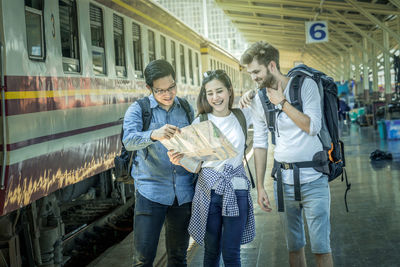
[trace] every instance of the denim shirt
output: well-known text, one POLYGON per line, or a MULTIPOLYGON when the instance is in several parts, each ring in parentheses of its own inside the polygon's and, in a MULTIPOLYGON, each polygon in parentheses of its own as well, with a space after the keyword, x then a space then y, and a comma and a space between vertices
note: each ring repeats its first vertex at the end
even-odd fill
MULTIPOLYGON (((153 130, 160 128, 166 124, 174 125, 180 128, 189 125, 185 110, 181 106, 176 96, 173 106, 167 111, 159 106, 153 95, 150 95, 149 98, 152 111, 152 116, 150 125, 148 131, 142 131, 143 124, 142 119, 142 110, 137 102, 133 103, 126 112, 123 125, 124 132, 123 141, 125 148, 129 151, 138 150, 136 158, 137 165, 133 164, 131 174, 135 181, 135 187, 141 195, 152 201, 165 205, 172 205, 176 195, 179 206, 185 203, 191 202, 194 194, 194 176, 182 167, 171 163, 167 154, 167 149, 158 141, 153 141, 150 137, 153 130), (145 160, 145 148, 148 148, 147 158, 145 160)), ((195 113, 191 107, 192 114, 195 113)))

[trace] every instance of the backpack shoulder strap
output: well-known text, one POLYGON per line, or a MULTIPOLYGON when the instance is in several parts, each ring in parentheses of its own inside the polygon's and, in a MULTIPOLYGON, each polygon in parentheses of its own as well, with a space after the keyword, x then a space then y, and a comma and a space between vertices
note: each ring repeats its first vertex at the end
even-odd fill
POLYGON ((191 124, 194 119, 194 114, 192 114, 190 107, 190 105, 186 99, 178 97, 178 100, 180 104, 183 108, 185 111, 189 124, 191 124))
POLYGON ((275 130, 276 114, 275 107, 270 101, 266 94, 266 90, 267 89, 263 88, 257 91, 264 111, 267 123, 268 128, 271 134, 272 139, 272 143, 275 145, 276 144, 275 139, 275 130))
POLYGON ((239 122, 245 137, 245 142, 247 139, 247 128, 246 119, 241 109, 235 108, 233 108, 232 111, 235 116, 239 122))
POLYGON ((305 75, 296 75, 291 82, 290 88, 289 90, 289 94, 291 105, 292 105, 298 110, 302 112, 303 111, 302 106, 301 89, 303 82, 305 78, 305 75))
POLYGON ((244 152, 243 156, 248 169, 248 172, 249 174, 252 187, 253 188, 255 188, 255 184, 254 179, 250 170, 248 162, 246 157, 247 141, 247 126, 246 119, 244 115, 242 110, 237 108, 233 108, 232 111, 235 116, 239 122, 245 137, 244 152))
POLYGON ((203 114, 199 114, 200 120, 200 122, 207 121, 208 120, 208 116, 207 113, 201 113, 203 114))
MULTIPOLYGON (((149 128, 151 122, 152 114, 152 110, 151 110, 149 97, 144 97, 142 98, 137 100, 137 101, 141 108, 142 112, 142 122, 143 124, 142 131, 147 131, 149 128)), ((147 159, 148 153, 148 149, 147 146, 144 150, 145 155, 145 159, 147 159)), ((137 153, 137 151, 136 149, 133 153, 132 157, 135 158, 137 153)), ((135 161, 135 165, 137 165, 137 161, 135 161)))
POLYGON ((120 140, 122 144, 122 146, 124 146, 123 141, 124 130, 123 127, 124 117, 122 117, 118 119, 118 122, 122 122, 120 123, 122 124, 120 136, 120 140))
POLYGON ((142 118, 143 126, 142 130, 144 131, 148 130, 148 129, 150 125, 152 115, 152 111, 150 105, 150 101, 148 97, 143 97, 145 98, 138 99, 137 101, 141 108, 142 112, 142 118))

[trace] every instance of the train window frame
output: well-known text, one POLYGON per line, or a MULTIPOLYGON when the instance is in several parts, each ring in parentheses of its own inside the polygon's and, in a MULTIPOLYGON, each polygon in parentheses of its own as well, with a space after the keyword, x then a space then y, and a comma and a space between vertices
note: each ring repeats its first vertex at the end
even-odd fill
POLYGON ((89 5, 89 12, 90 32, 92 55, 92 59, 93 71, 94 75, 99 76, 106 76, 107 74, 107 61, 105 43, 104 19, 104 12, 103 8, 100 7, 91 3, 89 5), (92 27, 93 26, 94 26, 98 28, 102 35, 102 40, 99 41, 103 43, 103 48, 102 46, 98 46, 93 44, 92 27), (94 62, 94 55, 95 53, 100 54, 102 55, 103 61, 103 72, 96 72, 95 68, 96 66, 94 62), (91 8, 99 10, 101 14, 100 15, 101 21, 96 21, 92 20, 92 17, 91 8))
POLYGON ((143 54, 142 47, 142 43, 141 45, 142 38, 141 31, 141 27, 138 23, 132 22, 132 35, 133 55, 133 60, 134 64, 133 69, 134 67, 135 78, 143 78, 143 61, 142 52, 143 54), (136 25, 138 30, 136 36, 135 34, 135 30, 134 32, 136 25))
POLYGON ((195 66, 197 81, 197 85, 200 86, 200 62, 199 55, 196 51, 195 53, 195 66))
POLYGON ((181 81, 182 83, 186 83, 187 79, 186 75, 186 71, 185 66, 186 66, 185 61, 185 46, 184 48, 183 44, 179 44, 179 51, 180 65, 180 69, 181 81))
POLYGON ((58 10, 59 14, 60 39, 61 52, 62 58, 62 66, 64 73, 81 73, 81 65, 80 44, 79 23, 77 1, 75 0, 59 0, 58 2, 59 6, 58 10), (75 25, 70 23, 67 24, 70 30, 70 35, 73 31, 76 35, 72 39, 74 40, 69 43, 72 44, 69 50, 73 51, 75 56, 71 57, 64 56, 63 51, 63 44, 62 40, 63 36, 62 31, 62 24, 60 10, 61 12, 60 3, 62 2, 72 6, 72 12, 68 16, 70 22, 75 19, 75 25), (75 12, 75 16, 73 16, 73 12, 75 12), (72 18, 70 17, 72 13, 72 18))
POLYGON ((165 61, 167 58, 166 45, 167 41, 166 43, 166 37, 162 35, 160 35, 160 59, 164 59, 165 61))
POLYGON ((46 57, 45 37, 44 34, 44 23, 43 8, 43 4, 42 2, 41 10, 31 7, 25 5, 25 19, 26 41, 26 47, 29 59, 37 61, 44 61, 46 57), (40 52, 41 52, 40 56, 34 55, 32 55, 32 51, 29 47, 31 38, 30 35, 33 31, 28 30, 27 19, 27 12, 31 15, 38 15, 40 19, 40 52))
POLYGON ((126 60, 125 41, 125 24, 124 19, 122 16, 118 15, 115 13, 113 13, 113 33, 114 53, 115 75, 118 77, 127 77, 126 64, 126 60), (121 19, 122 24, 121 22, 122 28, 120 29, 116 28, 116 19, 121 19), (116 46, 116 37, 121 37, 120 43, 121 41, 122 46, 116 46), (122 55, 123 56, 117 58, 117 49, 119 49, 122 55), (122 65, 118 65, 118 61, 122 61, 122 65))
POLYGON ((171 65, 173 66, 175 73, 177 70, 177 66, 176 49, 176 45, 175 41, 171 40, 171 65))
POLYGON ((193 64, 193 60, 192 56, 193 54, 191 49, 188 49, 188 57, 189 73, 189 83, 192 85, 194 85, 194 73, 193 64))
POLYGON ((156 47, 155 32, 149 29, 148 30, 148 55, 149 63, 157 58, 156 53, 156 47))

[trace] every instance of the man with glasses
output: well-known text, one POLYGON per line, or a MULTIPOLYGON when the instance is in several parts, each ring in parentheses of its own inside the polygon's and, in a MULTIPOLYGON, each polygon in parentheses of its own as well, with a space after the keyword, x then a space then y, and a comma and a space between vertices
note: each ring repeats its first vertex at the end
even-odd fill
POLYGON ((136 194, 134 216, 134 266, 152 266, 156 253, 161 229, 165 220, 166 246, 168 257, 168 266, 186 266, 186 252, 188 247, 189 235, 187 230, 191 213, 191 203, 194 193, 194 176, 182 167, 172 164, 167 155, 167 149, 158 141, 172 138, 181 128, 190 124, 194 114, 193 108, 183 99, 176 97, 177 89, 174 68, 166 60, 156 60, 149 63, 144 72, 146 86, 151 94, 148 98, 150 102, 151 114, 151 120, 148 130, 143 130, 142 110, 138 102, 133 103, 128 109, 125 115, 123 127, 124 132, 123 141, 125 148, 129 151, 137 151, 131 174, 135 181, 136 194), (183 100, 190 111, 190 117, 183 106, 183 100))

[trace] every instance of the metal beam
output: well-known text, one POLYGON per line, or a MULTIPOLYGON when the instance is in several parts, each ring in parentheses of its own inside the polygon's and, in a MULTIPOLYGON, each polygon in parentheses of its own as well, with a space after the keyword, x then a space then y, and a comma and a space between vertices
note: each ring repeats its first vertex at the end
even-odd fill
POLYGON ((390 51, 388 50, 383 46, 379 43, 369 36, 352 22, 346 18, 341 14, 335 10, 331 11, 331 12, 344 22, 350 26, 361 35, 364 37, 365 37, 371 42, 377 46, 385 53, 386 53, 390 55, 390 51))
MULTIPOLYGON (((303 36, 290 36, 284 35, 280 36, 271 34, 259 33, 260 34, 255 33, 251 34, 252 33, 247 33, 242 35, 246 38, 248 38, 246 37, 252 38, 252 37, 265 40, 274 40, 285 41, 289 43, 290 45, 290 41, 292 40, 301 41, 304 45, 305 41, 305 37, 303 36)), ((295 43, 297 44, 293 44, 294 46, 299 47, 299 43, 295 43)))
MULTIPOLYGON (((319 4, 319 0, 318 2, 314 1, 309 1, 279 0, 253 0, 250 2, 256 5, 254 6, 265 6, 266 4, 273 5, 281 5, 286 7, 289 6, 297 7, 316 8, 319 4)), ((385 5, 381 4, 375 4, 368 3, 362 2, 364 3, 360 3, 360 6, 374 14, 391 15, 395 15, 400 14, 400 11, 394 11, 389 7, 385 5)), ((324 9, 331 9, 349 11, 356 11, 356 9, 350 5, 342 2, 328 1, 324 1, 323 6, 324 9)), ((218 4, 222 3, 229 4, 240 4, 245 1, 238 0, 216 0, 215 2, 218 4)), ((400 1, 398 0, 389 0, 392 1, 400 1)))
MULTIPOLYGON (((329 72, 324 71, 327 75, 330 72, 335 74, 337 76, 341 76, 339 75, 338 75, 337 70, 336 70, 330 66, 326 64, 326 59, 325 59, 319 55, 319 54, 314 51, 306 51, 312 58, 316 58, 320 63, 320 64, 325 66, 325 69, 329 70, 329 72)), ((332 74, 331 76, 333 76, 332 74)))
MULTIPOLYGON (((251 14, 255 13, 262 14, 275 15, 273 16, 282 15, 291 17, 295 17, 309 19, 313 19, 315 15, 315 12, 305 10, 301 10, 293 8, 287 8, 283 9, 279 7, 257 6, 250 6, 247 4, 235 4, 221 3, 221 2, 217 4, 223 8, 223 9, 233 11, 242 12, 246 12, 251 14)), ((357 24, 372 25, 372 23, 366 20, 362 17, 353 15, 351 18, 345 18, 357 24)), ((336 17, 334 15, 324 14, 320 14, 319 17, 320 19, 331 20, 336 20, 336 17)))
POLYGON ((359 12, 365 16, 370 20, 375 23, 382 29, 387 32, 392 36, 399 42, 400 42, 400 35, 399 35, 393 31, 387 26, 382 22, 379 20, 369 12, 367 11, 363 8, 357 5, 359 4, 352 0, 345 0, 356 8, 357 8, 359 12))
POLYGON ((326 66, 331 68, 333 70, 337 71, 336 69, 337 65, 333 64, 325 55, 326 55, 326 51, 324 51, 320 48, 316 46, 315 45, 312 49, 306 50, 311 52, 313 51, 319 55, 320 55, 323 60, 322 61, 326 66))
POLYGON ((399 9, 400 9, 400 1, 398 0, 389 0, 391 3, 399 9))
POLYGON ((249 31, 250 33, 253 32, 258 32, 262 31, 268 33, 290 34, 297 35, 301 35, 305 36, 304 29, 304 28, 296 30, 290 29, 280 28, 276 28, 261 26, 256 26, 250 25, 252 26, 242 25, 237 25, 237 28, 240 30, 249 31))
MULTIPOLYGON (((229 13, 227 10, 224 10, 225 14, 229 17, 230 17, 233 23, 242 24, 253 25, 255 24, 248 24, 251 23, 255 23, 258 25, 262 26, 266 26, 270 24, 275 26, 277 25, 282 27, 289 26, 296 26, 294 27, 301 25, 304 27, 304 21, 293 20, 289 19, 280 19, 269 17, 253 16, 242 15, 229 13), (259 25, 261 24, 268 24, 266 25, 259 25)), ((342 27, 343 30, 348 30, 352 31, 352 30, 349 26, 344 24, 342 27)), ((359 25, 360 28, 364 30, 368 30, 368 26, 361 26, 359 25)))

